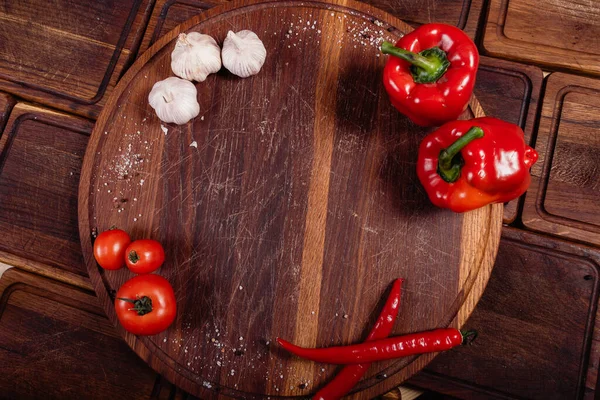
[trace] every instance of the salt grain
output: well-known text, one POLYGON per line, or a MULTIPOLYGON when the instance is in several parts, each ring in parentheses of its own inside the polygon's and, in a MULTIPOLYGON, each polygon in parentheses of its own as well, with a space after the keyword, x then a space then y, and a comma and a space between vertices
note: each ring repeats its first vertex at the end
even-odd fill
POLYGON ((198 148, 197 142, 195 140, 188 146, 198 148))

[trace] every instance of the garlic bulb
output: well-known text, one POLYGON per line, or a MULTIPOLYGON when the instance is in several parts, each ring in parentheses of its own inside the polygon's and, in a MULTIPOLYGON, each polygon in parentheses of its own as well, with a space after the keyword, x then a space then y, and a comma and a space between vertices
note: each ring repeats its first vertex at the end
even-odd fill
POLYGON ((153 107, 157 115, 161 121, 181 125, 186 123, 199 114, 200 108, 197 99, 197 91, 195 85, 189 81, 175 77, 171 77, 155 83, 148 97, 149 104, 153 107))
POLYGON ((257 74, 260 70, 264 63, 266 58, 266 50, 263 43, 254 32, 247 30, 243 30, 236 33, 229 31, 226 38, 223 43, 222 58, 223 65, 231 72, 236 75, 245 78, 257 74))
POLYGON ((216 42, 211 36, 194 32, 190 32, 189 34, 181 33, 178 38, 174 49, 171 54, 171 67, 174 74, 182 78, 192 81, 192 80, 200 82, 204 81, 208 75, 219 71, 221 67, 221 61, 220 48, 216 42))

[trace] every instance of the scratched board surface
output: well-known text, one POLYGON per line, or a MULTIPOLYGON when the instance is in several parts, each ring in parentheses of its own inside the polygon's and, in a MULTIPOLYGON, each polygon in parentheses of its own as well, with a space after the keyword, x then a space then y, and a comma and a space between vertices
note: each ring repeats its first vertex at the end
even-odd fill
MULTIPOLYGON (((91 229, 105 230, 114 224, 129 231, 134 238, 151 237, 162 241, 167 251, 166 263, 157 271, 173 284, 179 306, 175 325, 157 336, 138 338, 119 329, 136 352, 162 374, 194 395, 211 399, 219 393, 250 398, 309 395, 331 378, 337 367, 305 362, 289 356, 273 345, 275 337, 284 337, 304 346, 323 346, 360 341, 373 323, 393 278, 406 278, 402 312, 395 327, 396 334, 462 324, 473 309, 489 277, 499 239, 503 206, 497 205, 462 215, 432 207, 415 174, 416 149, 427 130, 418 128, 392 108, 381 84, 381 71, 386 59, 377 53, 382 39, 394 40, 412 28, 392 16, 359 3, 343 1, 287 2, 251 1, 209 11, 189 21, 159 41, 154 53, 145 53, 130 70, 108 102, 92 134, 84 162, 80 190, 80 231, 88 272, 109 317, 116 324, 111 296, 132 274, 127 270, 105 271, 98 268, 91 255, 91 229), (178 30, 209 32, 221 43, 228 30, 252 29, 262 38, 269 54, 261 73, 245 80, 222 71, 197 85, 201 114, 183 127, 160 123, 146 100, 153 83, 170 76, 170 56, 178 30)), ((390 390, 430 361, 431 356, 378 364, 357 388, 357 397, 370 398, 390 390)), ((464 117, 483 114, 478 102, 474 99, 464 117)))

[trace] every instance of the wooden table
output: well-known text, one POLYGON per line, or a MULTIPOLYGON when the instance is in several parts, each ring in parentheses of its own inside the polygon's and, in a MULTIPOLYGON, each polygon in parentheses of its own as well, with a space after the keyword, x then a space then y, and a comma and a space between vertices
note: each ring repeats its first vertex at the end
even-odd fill
MULTIPOLYGON (((540 153, 540 160, 532 171, 534 183, 525 197, 505 207, 505 227, 497 261, 486 292, 468 322, 483 333, 475 345, 441 355, 407 384, 461 398, 533 398, 546 399, 595 398, 600 359, 600 326, 597 321, 600 259, 600 79, 600 21, 600 1, 548 0, 541 5, 533 0, 368 0, 373 4, 415 25, 435 20, 457 25, 475 38, 483 55, 475 92, 488 114, 522 125, 528 140, 540 153)), ((117 2, 6 0, 0 4, 0 271, 0 391, 2 398, 184 398, 188 397, 141 362, 116 333, 96 301, 83 263, 77 230, 77 191, 82 159, 93 124, 113 87, 138 55, 174 26, 224 0, 125 0, 117 2)), ((398 391, 385 396, 397 399, 398 391)))

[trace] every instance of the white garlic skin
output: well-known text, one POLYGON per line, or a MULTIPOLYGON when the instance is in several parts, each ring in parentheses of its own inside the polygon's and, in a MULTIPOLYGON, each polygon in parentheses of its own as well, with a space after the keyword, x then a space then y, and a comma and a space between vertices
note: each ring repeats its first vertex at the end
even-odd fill
POLYGON ((194 84, 190 81, 174 77, 171 77, 155 83, 148 97, 149 104, 152 106, 160 120, 167 123, 174 123, 180 125, 185 124, 199 114, 200 108, 197 99, 197 90, 194 84))
POLYGON ((218 72, 221 68, 221 52, 220 48, 216 42, 211 36, 194 32, 187 33, 181 33, 178 37, 174 49, 171 54, 171 68, 174 74, 184 79, 201 82, 205 80, 209 74, 218 72))
POLYGON ((267 52, 263 43, 254 32, 247 30, 243 30, 236 33, 229 31, 223 43, 222 56, 222 63, 230 72, 240 77, 245 78, 257 74, 262 67, 265 61, 267 52))

